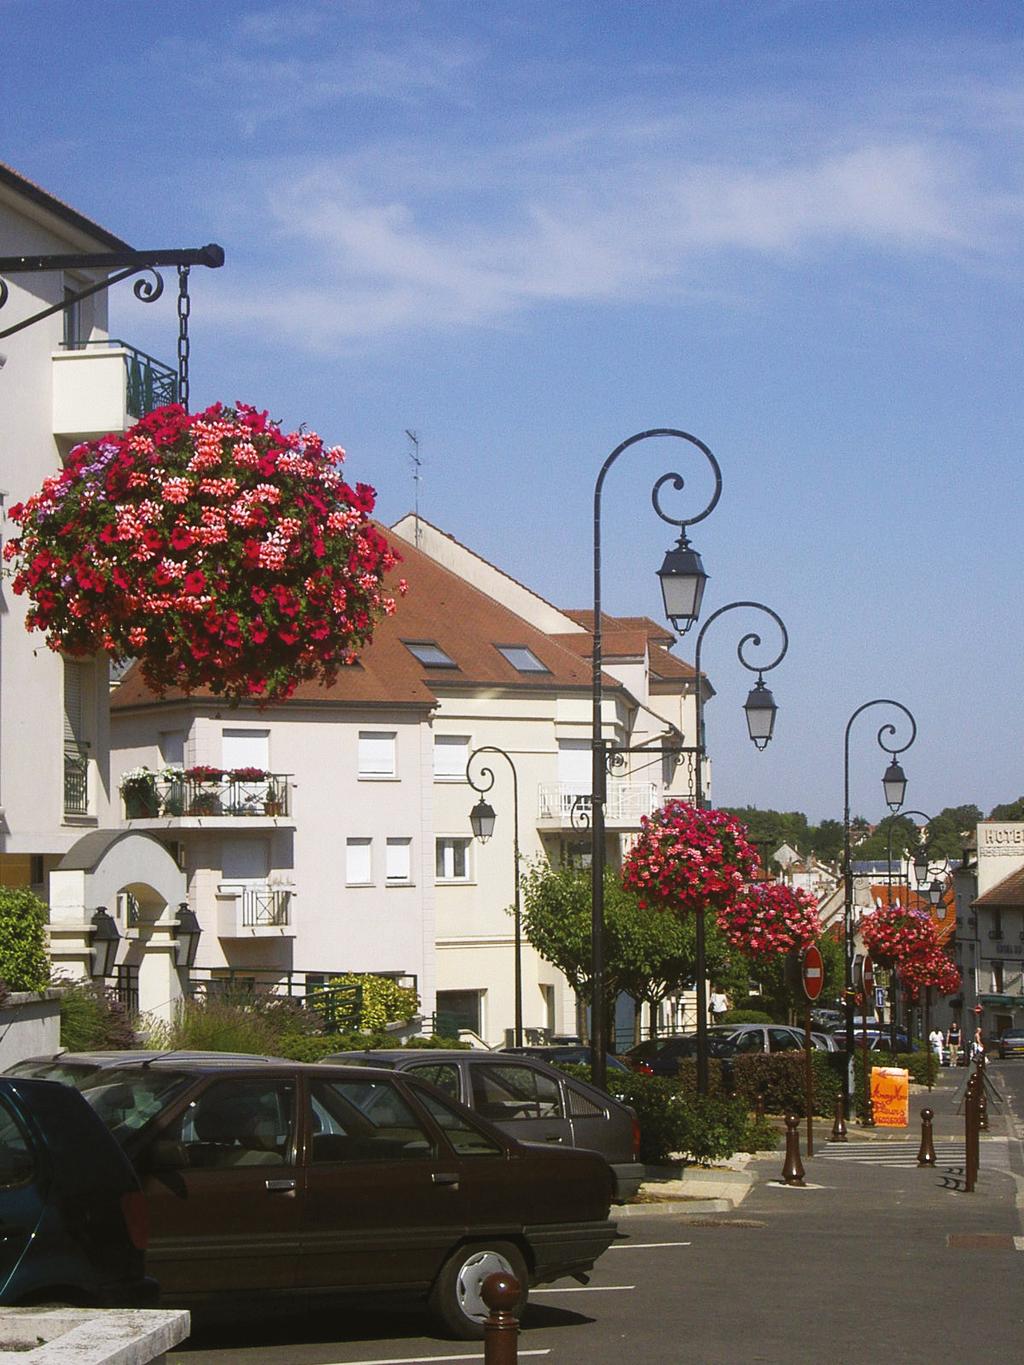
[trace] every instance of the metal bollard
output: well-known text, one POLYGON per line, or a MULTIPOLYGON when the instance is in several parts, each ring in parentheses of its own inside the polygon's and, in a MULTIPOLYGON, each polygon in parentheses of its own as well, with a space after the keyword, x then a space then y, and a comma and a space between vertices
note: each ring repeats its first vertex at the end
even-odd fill
POLYGON ((785 1116, 786 1134, 786 1153, 781 1179, 784 1184, 792 1186, 805 1186, 804 1178, 805 1172, 800 1156, 799 1137, 799 1116, 790 1113, 785 1116))
POLYGON ((980 1080, 976 1075, 971 1077, 966 1087, 964 1108, 965 1116, 965 1192, 974 1192, 977 1179, 980 1153, 979 1148, 979 1098, 980 1080))
POLYGON ((485 1278, 481 1287, 481 1296, 491 1313, 485 1321, 484 1342, 484 1365, 516 1365, 518 1358, 518 1345, 519 1323, 513 1312, 522 1297, 522 1289, 517 1279, 509 1273, 495 1272, 485 1278))
POLYGON ((931 1109, 926 1107, 921 1112, 921 1141, 917 1159, 918 1167, 934 1167, 936 1163, 936 1157, 933 1140, 933 1123, 934 1113, 931 1109))
POLYGON ((763 1092, 758 1091, 755 1098, 754 1116, 757 1122, 761 1124, 764 1120, 765 1114, 764 1096, 763 1092))
POLYGON ((829 1142, 848 1142, 843 1099, 841 1093, 836 1100, 834 1122, 829 1142))

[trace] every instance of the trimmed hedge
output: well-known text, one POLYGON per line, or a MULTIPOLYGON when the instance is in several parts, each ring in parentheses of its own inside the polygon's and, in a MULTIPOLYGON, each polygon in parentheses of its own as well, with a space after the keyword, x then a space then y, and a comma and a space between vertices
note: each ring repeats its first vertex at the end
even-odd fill
MULTIPOLYGON (((779 1114, 792 1112, 802 1117, 806 1115, 806 1088, 805 1053, 795 1051, 771 1054, 744 1054, 725 1059, 709 1058, 709 1093, 714 1094, 735 1095, 751 1110, 756 1106, 758 1095, 762 1095, 765 1112, 779 1114)), ((834 1114, 836 1098, 841 1090, 841 1054, 815 1050, 811 1052, 814 1115, 829 1118, 834 1114)), ((696 1059, 685 1059, 680 1066, 679 1083, 686 1094, 696 1095, 696 1059)))

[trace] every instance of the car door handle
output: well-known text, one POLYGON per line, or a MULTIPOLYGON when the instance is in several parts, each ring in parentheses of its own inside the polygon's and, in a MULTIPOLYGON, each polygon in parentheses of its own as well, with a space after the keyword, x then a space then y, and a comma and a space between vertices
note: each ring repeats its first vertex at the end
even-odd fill
POLYGON ((291 1179, 266 1179, 265 1186, 268 1192, 279 1193, 293 1193, 297 1187, 296 1179, 291 1179))
POLYGON ((564 1137, 559 1134, 554 1134, 545 1136, 545 1141, 551 1143, 560 1143, 564 1142, 564 1137))
POLYGON ((454 1187, 458 1186, 460 1177, 455 1173, 440 1173, 436 1172, 431 1175, 432 1182, 436 1185, 449 1186, 454 1187))

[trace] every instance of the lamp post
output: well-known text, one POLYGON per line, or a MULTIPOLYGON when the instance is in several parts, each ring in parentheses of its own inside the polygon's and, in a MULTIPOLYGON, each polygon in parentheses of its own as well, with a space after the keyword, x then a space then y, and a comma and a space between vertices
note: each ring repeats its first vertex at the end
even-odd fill
MULTIPOLYGON (((725 613, 742 608, 758 610, 771 617, 781 631, 782 647, 776 657, 766 664, 758 665, 747 660, 745 650, 748 645, 759 647, 762 642, 757 632, 749 632, 741 638, 737 648, 738 661, 749 671, 757 673, 757 679, 744 705, 749 735, 758 750, 763 751, 771 740, 777 709, 772 692, 765 686, 763 674, 781 663, 788 649, 788 633, 782 620, 773 610, 758 602, 742 600, 725 605, 710 615, 698 634, 695 653, 697 747, 695 781, 696 808, 704 809, 703 766, 706 753, 704 726, 701 657, 704 638, 711 625, 725 613)), ((697 1086, 699 1094, 708 1094, 708 1079, 706 972, 706 942, 704 909, 700 908, 696 918, 697 1086)))
MULTIPOLYGON (((177 921, 174 934, 176 963, 177 967, 188 972, 194 967, 200 938, 202 930, 198 918, 186 902, 181 902, 178 907, 177 921)), ((188 993, 186 981, 186 995, 188 993)))
POLYGON ((850 776, 850 736, 853 724, 863 712, 877 705, 894 707, 910 720, 911 732, 909 740, 902 746, 887 744, 883 737, 896 735, 896 728, 891 722, 884 725, 878 730, 877 743, 891 758, 882 780, 886 803, 894 814, 900 810, 905 796, 907 779, 896 757, 912 745, 916 737, 916 721, 907 707, 891 699, 879 698, 863 704, 853 712, 846 725, 844 737, 844 834, 843 857, 844 907, 844 984, 847 1064, 843 1073, 843 1100, 845 1117, 850 1118, 851 1079, 854 1051, 853 930, 853 879, 851 853, 850 776))
POLYGON ((480 797, 470 814, 470 821, 473 834, 481 843, 486 843, 493 833, 496 820, 494 809, 482 798, 493 787, 495 779, 492 768, 481 765, 479 782, 474 781, 471 770, 474 761, 479 755, 491 753, 499 755, 506 760, 512 773, 513 791, 514 927, 514 1043, 517 1048, 523 1045, 522 956, 518 798, 518 779, 516 767, 508 753, 499 747, 486 744, 474 750, 467 761, 466 773, 467 781, 480 797))
POLYGON ((98 906, 91 918, 92 928, 90 946, 91 957, 90 968, 90 976, 97 981, 105 980, 113 975, 120 939, 120 935, 116 925, 105 906, 98 906))
POLYGON ((698 617, 707 577, 698 553, 691 547, 685 529, 710 515, 720 498, 722 484, 720 467, 710 449, 699 439, 681 430, 664 428, 637 433, 620 444, 608 455, 596 479, 593 504, 593 593, 591 841, 592 935, 591 1063, 593 1082, 603 1088, 606 1078, 607 1029, 606 1022, 604 928, 605 807, 607 787, 606 749, 602 725, 601 541, 601 502, 604 480, 612 465, 627 448, 653 437, 674 437, 694 445, 710 463, 716 484, 708 505, 697 515, 683 520, 665 514, 658 499, 663 485, 669 481, 677 492, 685 487, 685 480, 676 472, 659 477, 652 490, 652 505, 661 519, 681 529, 676 547, 668 551, 659 572, 665 612, 676 631, 683 635, 698 617))

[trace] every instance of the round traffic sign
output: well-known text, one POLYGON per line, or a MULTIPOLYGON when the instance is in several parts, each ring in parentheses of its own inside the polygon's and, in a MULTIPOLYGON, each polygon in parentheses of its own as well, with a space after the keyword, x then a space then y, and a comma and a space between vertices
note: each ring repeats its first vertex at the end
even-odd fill
POLYGON ((819 998, 823 989, 824 981, 824 965, 822 956, 819 949, 813 943, 805 950, 801 962, 801 976, 804 992, 808 1000, 813 1001, 819 998))

